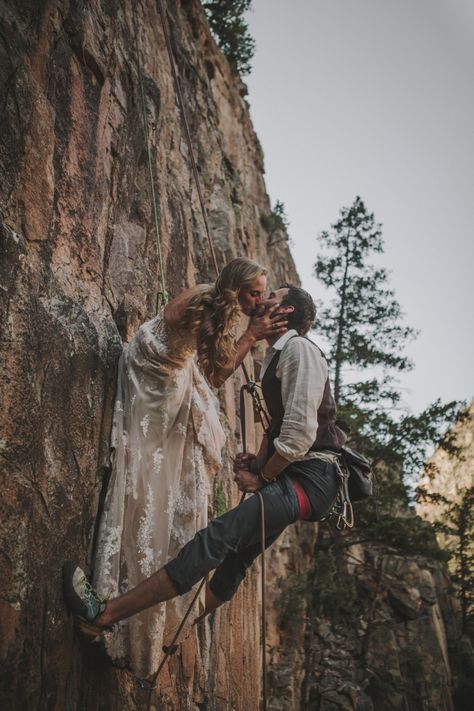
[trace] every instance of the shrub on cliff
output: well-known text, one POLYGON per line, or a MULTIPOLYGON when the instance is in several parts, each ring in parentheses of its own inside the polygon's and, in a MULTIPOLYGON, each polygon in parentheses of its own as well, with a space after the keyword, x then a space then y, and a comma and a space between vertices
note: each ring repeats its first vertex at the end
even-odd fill
POLYGON ((268 236, 267 241, 267 246, 270 247, 281 241, 289 241, 288 231, 289 223, 285 210, 284 202, 277 200, 269 215, 262 215, 260 221, 268 236))
POLYGON ((208 17, 210 27, 221 49, 226 56, 233 72, 241 76, 248 75, 251 70, 251 60, 255 51, 255 42, 249 33, 248 26, 243 18, 244 13, 250 9, 252 0, 207 0, 202 3, 208 17))

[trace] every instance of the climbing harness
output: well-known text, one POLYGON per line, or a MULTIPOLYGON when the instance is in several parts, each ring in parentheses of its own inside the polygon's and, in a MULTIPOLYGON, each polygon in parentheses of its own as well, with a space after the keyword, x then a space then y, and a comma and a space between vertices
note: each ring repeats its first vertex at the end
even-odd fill
POLYGON ((354 524, 354 514, 352 504, 349 495, 348 481, 349 479, 349 472, 339 456, 337 456, 334 461, 339 480, 338 492, 336 502, 333 508, 326 518, 327 519, 336 518, 336 530, 341 531, 347 528, 353 528, 354 524))
MULTIPOLYGON (((167 12, 163 0, 156 0, 161 21, 186 140, 193 174, 210 251, 216 275, 220 274, 209 225, 208 217, 193 148, 190 131, 170 37, 167 12)), ((165 279, 161 246, 153 166, 150 146, 147 109, 144 88, 136 8, 136 4, 132 2, 132 10, 137 60, 137 69, 140 91, 140 99, 143 117, 143 127, 147 153, 148 172, 155 230, 155 236, 162 291, 157 295, 157 312, 161 302, 166 304, 169 299, 165 279)), ((206 582, 203 577, 188 608, 169 645, 163 647, 164 655, 156 671, 150 679, 135 678, 141 687, 149 691, 147 707, 150 711, 153 691, 156 687, 157 680, 169 656, 178 651, 177 640, 206 582)), ((266 647, 265 588, 265 521, 264 502, 261 493, 257 490, 260 504, 260 518, 262 549, 261 580, 262 612, 262 685, 263 711, 267 709, 266 676, 266 647)), ((263 407, 256 383, 250 378, 244 363, 241 364, 245 380, 240 392, 240 412, 243 449, 246 453, 245 392, 250 394, 256 412, 265 430, 269 424, 268 415, 263 407)), ((243 503, 245 496, 244 492, 239 503, 243 503)))
MULTIPOLYGON (((336 519, 336 529, 340 531, 354 526, 354 515, 352 503, 364 500, 375 494, 374 483, 374 467, 367 458, 347 445, 343 445, 340 452, 328 452, 321 456, 331 458, 335 466, 339 479, 338 493, 334 506, 324 520, 336 519)), ((377 515, 377 500, 375 496, 376 513, 377 515)))

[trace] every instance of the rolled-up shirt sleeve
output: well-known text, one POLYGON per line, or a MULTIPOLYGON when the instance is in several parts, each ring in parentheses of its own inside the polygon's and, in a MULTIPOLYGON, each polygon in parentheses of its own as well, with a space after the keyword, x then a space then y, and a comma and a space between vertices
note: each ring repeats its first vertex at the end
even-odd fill
POLYGON ((283 457, 291 462, 303 459, 315 440, 318 427, 317 413, 322 400, 326 381, 328 376, 328 370, 326 362, 316 346, 303 337, 295 337, 290 340, 282 351, 276 372, 277 377, 281 379, 281 391, 284 410, 284 417, 279 436, 274 441, 275 450, 283 457))

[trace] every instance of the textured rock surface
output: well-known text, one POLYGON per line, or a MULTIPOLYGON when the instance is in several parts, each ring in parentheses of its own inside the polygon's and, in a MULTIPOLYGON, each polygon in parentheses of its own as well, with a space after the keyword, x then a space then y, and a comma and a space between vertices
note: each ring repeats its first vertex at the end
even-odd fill
POLYGON ((318 541, 319 552, 315 557, 314 573, 308 577, 306 617, 301 620, 291 620, 281 634, 278 655, 274 655, 272 670, 272 696, 270 708, 275 711, 291 708, 318 711, 379 711, 428 709, 432 711, 454 711, 451 655, 461 638, 459 606, 453 596, 445 565, 422 557, 402 555, 382 544, 351 543, 360 533, 354 532, 343 538, 337 572, 325 568, 324 559, 329 541, 325 533, 318 541))
MULTIPOLYGON (((1 3, 0 92, 2 99, 2 133, 0 150, 2 359, 1 410, 2 512, 0 520, 0 651, 2 668, 1 709, 142 709, 147 698, 125 671, 112 668, 98 651, 84 649, 62 604, 59 576, 62 561, 70 556, 89 561, 100 488, 106 466, 116 364, 122 345, 154 311, 159 282, 139 96, 131 0, 121 2, 49 0, 1 3)), ((169 3, 175 48, 193 138, 220 265, 239 253, 256 257, 271 269, 273 283, 297 276, 285 241, 270 249, 259 218, 271 210, 264 186, 261 150, 254 134, 240 82, 230 75, 225 58, 218 52, 198 1, 169 3)), ((214 276, 191 172, 155 0, 136 3, 166 275, 171 293, 214 276)), ((260 691, 257 598, 258 567, 233 604, 225 607, 201 630, 186 641, 163 676, 158 708, 255 708, 260 691)), ((222 392, 230 454, 236 448, 235 378, 222 392)), ((229 506, 236 498, 228 462, 215 484, 229 506)))
MULTIPOLYGON (((99 649, 82 646, 62 603, 58 572, 64 559, 73 556, 89 562, 100 491, 105 478, 116 363, 122 347, 143 320, 152 316, 160 287, 141 116, 131 1, 12 0, 1 3, 0 52, 1 139, 0 144, 0 280, 2 374, 0 424, 2 511, 0 520, 0 705, 2 709, 116 711, 147 708, 147 695, 126 671, 112 667, 99 649)), ((353 544, 345 550, 341 567, 358 593, 358 613, 343 624, 319 615, 308 575, 315 557, 317 527, 302 523, 299 532, 287 532, 268 555, 268 617, 269 709, 451 710, 447 647, 459 637, 458 619, 443 567, 418 557, 406 558, 379 544, 353 544)), ((218 258, 221 265, 239 253, 256 257, 271 270, 273 284, 297 277, 286 243, 277 239, 272 247, 260 219, 271 211, 264 183, 261 149, 252 128, 243 85, 230 74, 225 58, 217 51, 198 0, 183 0, 169 4, 175 51, 218 258)), ((136 5, 166 275, 172 295, 187 285, 214 278, 155 1, 143 0, 136 5)), ((257 709, 260 692, 260 661, 258 610, 259 574, 257 565, 231 604, 224 606, 189 636, 166 668, 153 700, 155 709, 257 709)), ((240 376, 223 387, 221 401, 228 438, 226 464, 214 483, 216 509, 236 502, 237 495, 231 483, 230 456, 238 446, 236 399, 240 376)))

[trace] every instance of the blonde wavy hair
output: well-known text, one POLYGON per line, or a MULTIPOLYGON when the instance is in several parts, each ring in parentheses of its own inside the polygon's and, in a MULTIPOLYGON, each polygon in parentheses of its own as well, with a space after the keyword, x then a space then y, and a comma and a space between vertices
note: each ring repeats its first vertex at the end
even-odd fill
POLYGON ((216 375, 230 368, 234 369, 236 350, 235 342, 236 330, 240 315, 239 293, 242 288, 261 276, 266 274, 266 270, 256 262, 245 258, 236 258, 227 264, 219 275, 215 283, 210 285, 203 285, 190 302, 186 310, 186 324, 196 336, 198 364, 209 379, 213 382, 216 375))

